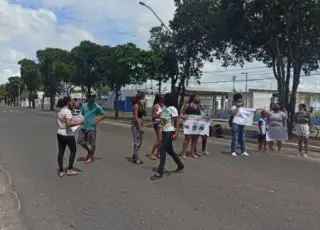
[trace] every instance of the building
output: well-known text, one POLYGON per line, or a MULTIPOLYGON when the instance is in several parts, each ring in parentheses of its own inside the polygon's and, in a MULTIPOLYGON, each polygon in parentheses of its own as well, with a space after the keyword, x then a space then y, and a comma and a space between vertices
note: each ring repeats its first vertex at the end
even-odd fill
MULTIPOLYGON (((273 102, 277 101, 277 94, 278 94, 276 90, 260 89, 249 89, 248 94, 248 107, 250 107, 258 109, 265 109, 269 108, 271 102, 273 102)), ((296 109, 298 106, 298 104, 302 103, 306 104, 307 107, 313 107, 315 112, 319 112, 320 110, 320 93, 318 92, 308 92, 298 91, 296 95, 296 109)))

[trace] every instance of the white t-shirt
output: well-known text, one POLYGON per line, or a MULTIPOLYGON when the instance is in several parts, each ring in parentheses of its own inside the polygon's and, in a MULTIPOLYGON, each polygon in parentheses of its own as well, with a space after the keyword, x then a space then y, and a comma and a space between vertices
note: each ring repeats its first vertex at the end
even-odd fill
POLYGON ((57 133, 64 136, 73 136, 74 134, 74 133, 71 128, 67 126, 66 121, 68 119, 72 119, 73 115, 72 117, 71 109, 70 111, 68 108, 63 108, 59 111, 58 116, 58 129, 57 133))
POLYGON ((169 107, 164 108, 161 113, 160 118, 160 126, 162 130, 162 131, 167 132, 175 131, 174 120, 174 118, 178 117, 178 113, 177 109, 173 106, 169 106, 169 107))

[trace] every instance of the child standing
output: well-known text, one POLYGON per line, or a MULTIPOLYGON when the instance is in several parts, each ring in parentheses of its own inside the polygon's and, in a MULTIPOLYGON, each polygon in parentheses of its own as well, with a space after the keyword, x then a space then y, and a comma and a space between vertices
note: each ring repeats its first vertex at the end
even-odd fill
POLYGON ((258 122, 259 133, 258 138, 258 143, 259 151, 261 151, 263 146, 263 150, 266 151, 266 127, 267 115, 268 113, 264 110, 262 110, 261 113, 261 118, 258 122))

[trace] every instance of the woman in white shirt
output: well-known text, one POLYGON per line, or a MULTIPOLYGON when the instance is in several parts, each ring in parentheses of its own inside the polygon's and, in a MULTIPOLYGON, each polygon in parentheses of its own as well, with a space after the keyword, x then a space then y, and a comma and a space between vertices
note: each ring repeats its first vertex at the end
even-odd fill
POLYGON ((73 176, 78 174, 78 172, 72 168, 75 160, 76 152, 76 143, 74 135, 74 131, 70 128, 72 127, 80 125, 84 122, 81 121, 77 122, 72 122, 72 114, 69 108, 71 101, 70 97, 64 97, 58 101, 58 105, 56 106, 60 108, 60 111, 58 113, 58 128, 57 132, 58 150, 58 160, 59 172, 59 176, 62 177, 66 175, 69 176, 73 176), (63 167, 63 162, 65 151, 67 145, 70 151, 69 163, 68 168, 66 174, 63 167))
POLYGON ((160 117, 160 127, 162 134, 162 138, 160 146, 160 163, 156 174, 151 177, 151 180, 155 180, 163 177, 166 160, 166 154, 168 153, 173 159, 177 166, 177 169, 173 172, 180 172, 184 169, 184 165, 178 155, 174 150, 172 141, 176 139, 178 135, 180 127, 179 128, 178 112, 175 106, 175 98, 173 94, 167 93, 164 97, 164 104, 165 108, 162 111, 160 117))

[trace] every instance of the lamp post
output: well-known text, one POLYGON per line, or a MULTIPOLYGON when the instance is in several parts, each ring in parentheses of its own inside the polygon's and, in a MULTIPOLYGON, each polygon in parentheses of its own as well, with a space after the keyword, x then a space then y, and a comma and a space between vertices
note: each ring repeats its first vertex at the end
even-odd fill
POLYGON ((243 72, 240 74, 244 74, 245 76, 245 89, 246 95, 245 102, 246 108, 248 105, 248 72, 243 72))
POLYGON ((166 26, 162 20, 152 8, 145 3, 140 1, 139 4, 149 9, 155 16, 160 22, 162 26, 163 26, 171 33, 173 32, 166 26))

